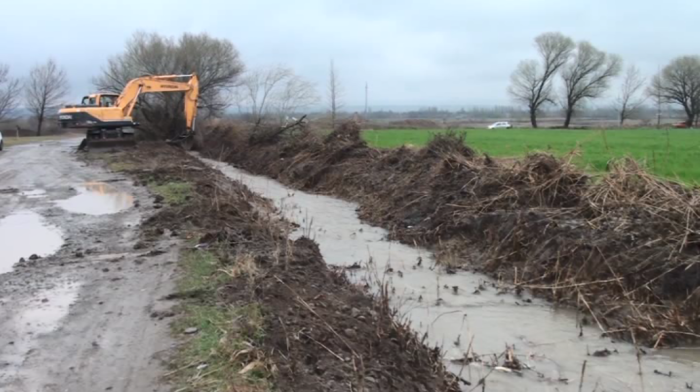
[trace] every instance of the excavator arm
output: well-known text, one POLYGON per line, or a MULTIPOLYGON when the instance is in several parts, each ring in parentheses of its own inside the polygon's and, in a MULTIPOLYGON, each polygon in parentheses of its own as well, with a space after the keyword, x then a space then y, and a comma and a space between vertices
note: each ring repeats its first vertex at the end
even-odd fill
POLYGON ((199 81, 196 74, 189 75, 175 75, 149 76, 133 79, 127 84, 117 100, 116 105, 122 112, 122 118, 131 118, 134 109, 140 95, 150 93, 184 92, 185 96, 184 110, 186 120, 187 134, 194 131, 196 117, 199 92, 199 81), (189 81, 183 82, 177 79, 189 78, 189 81))

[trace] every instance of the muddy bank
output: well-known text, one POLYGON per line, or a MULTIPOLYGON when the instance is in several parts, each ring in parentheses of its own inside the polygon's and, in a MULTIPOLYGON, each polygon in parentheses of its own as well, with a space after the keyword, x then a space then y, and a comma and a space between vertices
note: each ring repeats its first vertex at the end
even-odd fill
POLYGON ((165 233, 174 232, 191 239, 192 248, 183 252, 181 266, 189 274, 174 297, 184 299, 185 322, 175 328, 194 342, 206 343, 185 345, 186 355, 173 365, 173 376, 189 390, 215 385, 235 390, 266 390, 273 386, 278 390, 331 391, 338 390, 457 391, 459 386, 445 370, 437 350, 428 348, 411 331, 409 327, 396 321, 385 300, 375 298, 348 282, 344 276, 328 269, 315 243, 303 237, 292 242, 286 237, 292 227, 276 218, 268 202, 179 150, 162 144, 140 144, 136 150, 122 153, 109 158, 113 167, 137 177, 140 182, 161 191, 163 205, 159 212, 144 224, 143 243, 147 244, 165 233), (198 312, 208 314, 203 320, 191 315, 198 312), (204 342, 204 336, 215 345, 204 342))
POLYGON ((440 262, 451 268, 476 268, 512 285, 516 291, 527 289, 558 302, 569 304, 592 316, 590 321, 608 334, 654 346, 669 345, 698 338, 700 304, 698 254, 698 199, 697 192, 651 177, 632 162, 611 163, 611 173, 602 179, 593 180, 564 160, 541 154, 529 156, 521 161, 504 164, 473 152, 455 135, 441 136, 421 150, 402 148, 382 151, 368 147, 360 138, 358 127, 349 124, 324 137, 302 130, 284 131, 260 130, 252 134, 231 129, 217 129, 205 138, 204 152, 207 156, 233 163, 255 173, 267 175, 297 188, 339 196, 359 203, 361 218, 388 229, 394 239, 434 247, 440 262))

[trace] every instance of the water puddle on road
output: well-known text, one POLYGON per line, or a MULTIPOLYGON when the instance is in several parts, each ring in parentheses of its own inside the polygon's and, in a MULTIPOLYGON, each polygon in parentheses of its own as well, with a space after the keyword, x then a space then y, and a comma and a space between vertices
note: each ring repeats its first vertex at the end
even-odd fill
POLYGON ((42 198, 46 196, 46 191, 42 189, 36 189, 34 190, 24 191, 20 193, 20 195, 28 198, 33 199, 42 198))
POLYGON ((476 384, 480 378, 488 375, 486 391, 579 391, 582 364, 587 361, 582 391, 684 391, 693 386, 700 387, 700 351, 695 349, 648 350, 641 360, 642 374, 640 378, 635 346, 600 337, 601 333, 596 327, 583 327, 581 338, 574 311, 556 309, 546 302, 537 299, 497 293, 492 280, 483 275, 460 271, 455 274, 445 274, 438 268, 431 270, 433 259, 430 251, 386 240, 387 232, 382 229, 362 224, 355 213, 356 205, 330 197, 309 194, 287 188, 269 178, 254 176, 220 162, 203 160, 231 178, 245 184, 253 191, 272 200, 287 219, 300 225, 296 235, 309 234, 318 244, 325 260, 329 265, 348 266, 360 261, 364 267, 372 259, 371 267, 353 273, 351 278, 358 282, 366 280, 388 282, 396 290, 391 303, 410 321, 417 332, 429 334, 429 344, 441 346, 446 353, 446 363, 451 371, 476 384), (474 352, 484 356, 503 353, 506 344, 514 345, 517 357, 532 369, 524 371, 521 376, 475 364, 465 366, 451 361, 464 355, 471 343, 474 352), (612 353, 607 358, 588 355, 605 348, 612 353), (393 273, 384 273, 391 266, 393 273))
POLYGON ((110 184, 99 182, 90 182, 75 187, 79 194, 66 200, 56 201, 57 205, 70 212, 91 215, 98 215, 113 214, 127 209, 133 206, 134 202, 133 196, 127 193, 120 191, 110 184))
POLYGON ((60 325, 62 319, 68 314, 70 306, 77 298, 80 287, 79 283, 67 281, 56 282, 53 287, 41 290, 24 303, 11 305, 19 311, 10 316, 10 321, 0 338, 0 363, 4 369, 0 374, 0 382, 3 377, 2 373, 8 376, 13 372, 17 372, 29 353, 38 346, 36 341, 40 336, 55 331, 60 325))
POLYGON ((4 273, 10 271, 13 265, 18 262, 21 258, 27 258, 34 254, 43 257, 47 256, 57 251, 63 243, 62 233, 58 228, 47 223, 39 214, 29 211, 19 211, 0 220, 0 273, 4 273))

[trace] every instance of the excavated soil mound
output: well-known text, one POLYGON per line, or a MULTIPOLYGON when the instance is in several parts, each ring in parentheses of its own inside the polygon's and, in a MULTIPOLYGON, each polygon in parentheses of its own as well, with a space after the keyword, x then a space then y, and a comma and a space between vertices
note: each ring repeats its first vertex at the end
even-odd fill
POLYGON ((631 161, 611 162, 609 175, 599 179, 592 179, 571 165, 568 157, 562 159, 546 154, 532 154, 519 161, 502 163, 476 153, 465 145, 463 137, 453 133, 438 134, 422 149, 399 148, 386 150, 370 149, 362 139, 357 124, 345 123, 325 138, 307 130, 277 132, 268 143, 252 142, 255 136, 243 129, 221 128, 208 135, 203 150, 208 156, 232 163, 257 174, 264 174, 301 189, 337 196, 359 202, 361 218, 390 230, 393 237, 410 244, 416 243, 434 247, 441 263, 481 270, 513 285, 516 290, 528 289, 556 301, 573 305, 590 314, 605 333, 653 345, 669 345, 700 337, 700 192, 653 177, 631 161))

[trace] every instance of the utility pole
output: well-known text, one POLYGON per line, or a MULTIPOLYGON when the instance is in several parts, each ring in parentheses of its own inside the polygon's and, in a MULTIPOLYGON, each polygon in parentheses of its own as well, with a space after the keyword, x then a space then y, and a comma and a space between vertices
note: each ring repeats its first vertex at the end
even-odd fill
POLYGON ((368 113, 368 84, 366 81, 365 90, 365 104, 364 111, 365 117, 368 113))

